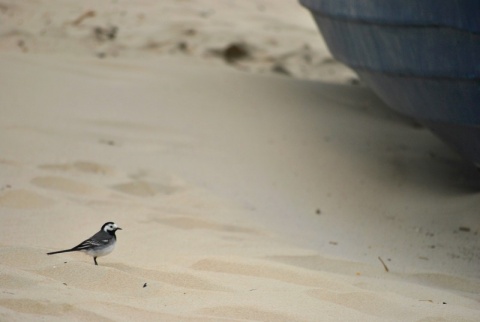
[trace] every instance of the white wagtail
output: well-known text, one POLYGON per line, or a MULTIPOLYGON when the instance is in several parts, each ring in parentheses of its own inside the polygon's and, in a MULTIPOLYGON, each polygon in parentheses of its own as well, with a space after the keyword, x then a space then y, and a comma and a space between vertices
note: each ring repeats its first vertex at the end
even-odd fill
POLYGON ((78 245, 70 249, 46 253, 49 255, 68 252, 81 251, 93 257, 95 265, 98 265, 96 258, 110 254, 114 250, 116 242, 116 237, 115 232, 122 229, 113 222, 107 222, 101 227, 100 231, 88 239, 84 241, 78 245))

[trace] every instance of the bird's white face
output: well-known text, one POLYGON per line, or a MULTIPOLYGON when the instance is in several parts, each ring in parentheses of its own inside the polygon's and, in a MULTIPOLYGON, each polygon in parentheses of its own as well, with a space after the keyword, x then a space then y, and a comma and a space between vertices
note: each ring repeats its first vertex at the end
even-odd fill
POLYGON ((118 230, 120 230, 122 229, 118 227, 115 223, 111 222, 106 224, 105 224, 103 229, 104 229, 105 232, 110 232, 118 230))

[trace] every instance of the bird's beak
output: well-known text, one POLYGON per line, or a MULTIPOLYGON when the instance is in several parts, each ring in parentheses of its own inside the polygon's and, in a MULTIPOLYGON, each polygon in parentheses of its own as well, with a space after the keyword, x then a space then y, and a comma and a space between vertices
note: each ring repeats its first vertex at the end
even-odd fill
POLYGON ((122 230, 122 228, 118 227, 117 226, 117 230, 122 230))

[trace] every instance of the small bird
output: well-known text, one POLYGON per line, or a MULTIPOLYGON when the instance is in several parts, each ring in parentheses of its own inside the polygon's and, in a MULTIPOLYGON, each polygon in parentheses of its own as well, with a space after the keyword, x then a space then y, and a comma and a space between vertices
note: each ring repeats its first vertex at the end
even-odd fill
POLYGON ((107 222, 101 227, 100 231, 88 239, 84 241, 78 245, 70 249, 46 253, 49 255, 68 252, 81 251, 93 257, 95 265, 98 265, 96 258, 110 254, 114 250, 116 242, 116 236, 115 234, 117 230, 123 230, 119 227, 113 222, 107 222))

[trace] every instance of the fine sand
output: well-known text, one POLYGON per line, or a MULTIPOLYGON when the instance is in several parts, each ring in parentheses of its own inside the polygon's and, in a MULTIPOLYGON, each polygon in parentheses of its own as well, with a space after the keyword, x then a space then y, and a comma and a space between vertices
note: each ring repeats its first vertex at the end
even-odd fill
POLYGON ((331 58, 309 14, 295 1, 152 1, 1 0, 0 11, 0 321, 369 321, 478 321, 480 314, 480 176, 427 130, 411 120, 391 112, 351 71, 331 58), (72 247, 96 232, 105 221, 115 221, 120 227, 117 249, 109 256, 98 258, 99 266, 84 254, 70 253, 47 256, 47 252, 72 247))

